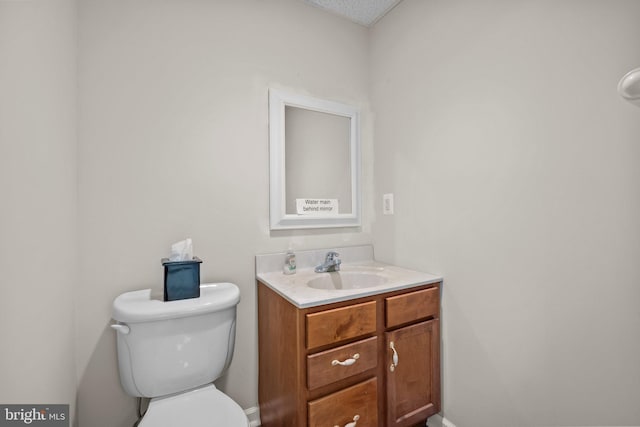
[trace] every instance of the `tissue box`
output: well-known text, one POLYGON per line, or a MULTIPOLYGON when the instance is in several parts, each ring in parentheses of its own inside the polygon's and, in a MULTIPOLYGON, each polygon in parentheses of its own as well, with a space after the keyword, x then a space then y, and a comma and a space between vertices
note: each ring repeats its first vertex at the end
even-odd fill
POLYGON ((198 298, 200 295, 200 265, 203 261, 194 256, 192 260, 184 261, 171 261, 167 258, 162 258, 162 264, 164 267, 164 301, 170 301, 193 298, 198 298))

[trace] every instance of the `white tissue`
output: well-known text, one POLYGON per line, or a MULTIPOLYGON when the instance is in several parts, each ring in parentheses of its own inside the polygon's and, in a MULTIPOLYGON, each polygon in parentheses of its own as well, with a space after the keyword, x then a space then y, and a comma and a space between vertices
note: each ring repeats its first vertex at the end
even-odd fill
POLYGON ((191 238, 186 238, 188 239, 178 242, 171 245, 171 250, 169 260, 172 261, 185 261, 193 259, 193 244, 191 238))

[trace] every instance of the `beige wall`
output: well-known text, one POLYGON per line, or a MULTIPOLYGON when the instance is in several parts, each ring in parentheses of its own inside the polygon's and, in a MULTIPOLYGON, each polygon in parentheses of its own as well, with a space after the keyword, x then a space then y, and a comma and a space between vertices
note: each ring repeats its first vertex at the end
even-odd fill
MULTIPOLYGON (((112 300, 122 292, 162 284, 161 257, 166 256, 171 243, 190 236, 194 241, 195 252, 202 260, 203 281, 231 281, 240 287, 242 300, 239 306, 236 352, 227 376, 217 384, 245 408, 257 405, 257 348, 254 256, 258 253, 285 251, 291 240, 296 249, 370 243, 370 218, 365 216, 363 229, 324 230, 269 233, 268 215, 268 86, 301 91, 310 95, 361 105, 364 113, 363 155, 365 166, 372 165, 372 144, 368 110, 368 58, 366 29, 293 0, 210 0, 83 0, 80 6, 80 232, 81 265, 78 292, 78 335, 79 419, 81 426, 130 426, 134 419, 134 399, 125 395, 119 385, 113 332, 109 327, 112 300)), ((370 166, 364 172, 365 204, 370 202, 373 180, 370 166)))
POLYGON ((474 426, 640 425, 640 262, 640 109, 623 101, 615 92, 619 77, 640 64, 640 1, 525 0, 405 0, 372 30, 372 103, 375 114, 375 177, 376 201, 386 192, 395 192, 395 217, 379 217, 373 228, 376 254, 384 260, 445 275, 443 309, 444 415, 459 427, 474 426))
POLYGON ((76 393, 73 318, 73 291, 76 280, 77 237, 76 228, 76 75, 75 66, 76 44, 76 25, 75 2, 71 0, 34 0, 30 1, 0 1, 0 181, 2 185, 0 208, 0 317, 0 403, 47 404, 74 403, 76 393))

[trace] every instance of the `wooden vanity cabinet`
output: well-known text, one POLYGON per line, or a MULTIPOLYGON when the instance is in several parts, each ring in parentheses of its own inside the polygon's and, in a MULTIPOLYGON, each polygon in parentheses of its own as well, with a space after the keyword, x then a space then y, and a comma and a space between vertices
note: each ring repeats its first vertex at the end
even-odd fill
POLYGON ((439 327, 440 283, 431 284, 337 303, 301 309, 296 307, 263 283, 258 282, 259 356, 259 397, 261 422, 264 427, 326 427, 343 426, 355 422, 356 427, 412 426, 423 425, 426 419, 440 410, 440 342, 439 327))

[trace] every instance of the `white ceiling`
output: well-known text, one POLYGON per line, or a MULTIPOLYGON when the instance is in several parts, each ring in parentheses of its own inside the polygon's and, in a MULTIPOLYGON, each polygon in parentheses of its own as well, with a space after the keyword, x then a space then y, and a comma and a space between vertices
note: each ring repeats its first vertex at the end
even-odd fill
POLYGON ((402 0, 302 0, 306 3, 344 17, 352 21, 365 26, 370 27, 400 2, 402 0))

